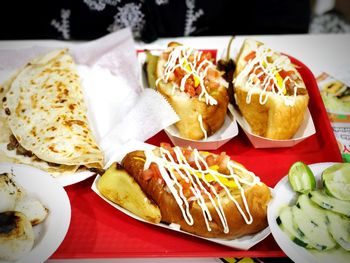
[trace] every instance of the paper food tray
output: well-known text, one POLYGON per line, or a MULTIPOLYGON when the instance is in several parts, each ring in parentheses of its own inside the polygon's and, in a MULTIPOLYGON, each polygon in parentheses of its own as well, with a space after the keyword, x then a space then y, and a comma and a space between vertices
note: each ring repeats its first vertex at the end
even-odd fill
POLYGON ((275 140, 256 135, 252 133, 251 128, 247 122, 243 117, 240 112, 231 105, 230 106, 231 110, 232 110, 237 121, 242 128, 245 133, 252 144, 256 148, 270 148, 287 147, 291 147, 299 143, 316 133, 315 127, 310 113, 308 108, 306 112, 305 111, 304 119, 301 125, 296 133, 291 139, 285 140, 275 140))

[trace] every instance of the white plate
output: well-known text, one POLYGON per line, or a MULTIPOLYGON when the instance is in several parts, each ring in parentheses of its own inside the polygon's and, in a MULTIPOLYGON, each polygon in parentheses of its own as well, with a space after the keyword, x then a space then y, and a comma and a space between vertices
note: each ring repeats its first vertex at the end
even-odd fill
POLYGON ((98 180, 101 178, 98 174, 95 179, 92 185, 92 190, 104 200, 115 208, 133 218, 140 221, 179 232, 193 236, 223 245, 237 249, 243 250, 247 250, 267 237, 271 232, 268 226, 259 232, 253 235, 248 235, 235 239, 231 240, 227 240, 218 238, 207 238, 196 235, 183 231, 179 229, 179 225, 175 224, 167 225, 169 224, 161 223, 155 224, 147 221, 143 219, 123 208, 104 197, 99 191, 97 187, 98 180))
POLYGON ((63 187, 71 185, 82 181, 96 174, 97 173, 92 172, 88 170, 84 170, 86 171, 78 171, 72 174, 63 174, 53 178, 57 181, 57 183, 63 187))
MULTIPOLYGON (((25 189, 29 196, 33 196, 39 199, 49 210, 48 216, 44 222, 34 227, 35 239, 34 245, 32 250, 20 260, 16 261, 16 263, 34 262, 39 263, 46 261, 56 250, 64 239, 69 227, 71 216, 71 211, 70 202, 66 192, 50 175, 43 171, 33 167, 20 164, 0 163, 0 173, 8 172, 14 174, 14 179, 17 184, 25 189)), ((0 261, 2 263, 8 261, 0 261)))
MULTIPOLYGON (((350 252, 347 252, 341 248, 335 249, 328 251, 321 252, 314 250, 304 248, 294 243, 280 228, 276 223, 276 219, 279 213, 280 208, 286 205, 294 204, 297 198, 297 194, 292 189, 288 181, 288 176, 286 176, 275 186, 274 193, 274 197, 268 207, 268 222, 273 236, 280 247, 286 254, 290 258, 294 261, 300 263, 327 263, 331 262, 342 263, 346 263, 350 262, 350 252)), ((335 163, 317 163, 317 164, 308 165, 316 177, 318 185, 320 188, 321 180, 321 172, 325 169, 335 163)))

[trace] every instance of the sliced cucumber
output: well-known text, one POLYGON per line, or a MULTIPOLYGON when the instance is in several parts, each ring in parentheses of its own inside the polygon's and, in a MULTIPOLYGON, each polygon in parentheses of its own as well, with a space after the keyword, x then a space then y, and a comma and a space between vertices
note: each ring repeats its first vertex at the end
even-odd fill
POLYGON ((329 194, 339 199, 344 200, 350 201, 350 163, 340 163, 331 166, 323 171, 322 176, 322 181, 327 194, 329 194))
POLYGON ((300 246, 307 248, 312 248, 312 246, 308 245, 309 242, 303 233, 297 231, 293 226, 294 225, 293 221, 292 208, 290 207, 283 207, 280 212, 279 216, 275 219, 277 223, 283 231, 288 235, 293 242, 300 246))
POLYGON ((294 224, 294 228, 299 232, 303 234, 309 241, 309 245, 318 250, 328 250, 334 248, 337 244, 329 233, 327 228, 320 226, 309 217, 304 211, 300 209, 296 206, 293 206, 292 209, 293 220, 294 224))
POLYGON ((347 251, 350 251, 350 219, 335 213, 328 211, 326 215, 328 219, 329 223, 329 230, 331 234, 338 244, 342 247, 347 251))
POLYGON ((338 199, 330 196, 326 194, 322 191, 318 190, 319 191, 311 191, 308 195, 310 199, 318 205, 326 209, 330 210, 334 212, 340 213, 349 217, 350 215, 350 202, 338 199))
POLYGON ((299 208, 310 217, 311 220, 319 226, 324 228, 327 229, 327 223, 328 223, 326 215, 327 210, 324 209, 319 206, 312 201, 310 199, 307 194, 303 194, 298 197, 298 199, 296 205, 299 208))
POLYGON ((288 174, 288 179, 291 185, 293 190, 300 193, 306 193, 315 189, 316 187, 316 180, 311 170, 305 163, 298 161, 293 164, 290 168, 288 174))

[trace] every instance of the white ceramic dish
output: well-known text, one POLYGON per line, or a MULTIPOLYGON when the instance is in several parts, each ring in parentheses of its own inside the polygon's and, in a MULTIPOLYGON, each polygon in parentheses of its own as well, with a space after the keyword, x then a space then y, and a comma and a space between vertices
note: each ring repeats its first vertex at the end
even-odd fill
MULTIPOLYGON (((327 263, 331 262, 342 263, 346 263, 350 262, 350 253, 341 248, 333 249, 329 251, 320 252, 315 250, 307 249, 297 245, 284 233, 276 223, 276 219, 281 208, 284 206, 295 203, 297 195, 292 189, 288 181, 288 176, 286 176, 274 187, 274 197, 268 207, 268 222, 273 236, 280 247, 286 254, 290 258, 295 262, 302 263, 327 263)), ((308 165, 316 177, 319 188, 320 187, 322 171, 335 163, 317 163, 317 164, 308 165)))
MULTIPOLYGON (((15 180, 17 184, 25 189, 29 196, 33 196, 40 200, 49 210, 48 216, 44 222, 34 227, 35 241, 33 248, 29 253, 19 260, 14 262, 19 263, 35 262, 38 263, 45 262, 56 250, 64 239, 69 227, 71 216, 71 208, 68 196, 63 187, 60 186, 50 175, 43 171, 29 166, 20 164, 0 163, 0 174, 5 172, 14 174, 13 180, 15 180)), ((0 260, 0 263, 8 262, 0 260)))
POLYGON ((78 171, 72 174, 66 174, 60 175, 57 177, 55 179, 59 185, 60 184, 63 187, 77 183, 82 181, 96 174, 96 173, 87 170, 85 171, 78 171))

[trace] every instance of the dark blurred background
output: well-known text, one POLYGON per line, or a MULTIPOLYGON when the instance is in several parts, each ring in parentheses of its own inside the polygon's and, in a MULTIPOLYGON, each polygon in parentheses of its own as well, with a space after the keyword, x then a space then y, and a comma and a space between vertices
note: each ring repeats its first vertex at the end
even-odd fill
POLYGON ((94 39, 125 27, 131 27, 135 38, 147 42, 151 42, 161 37, 190 36, 221 35, 281 34, 318 33, 341 33, 350 32, 350 0, 243 0, 140 0, 136 1, 126 0, 21 0, 17 1, 3 1, 1 9, 3 13, 0 17, 0 39, 50 39, 83 40, 94 39))

